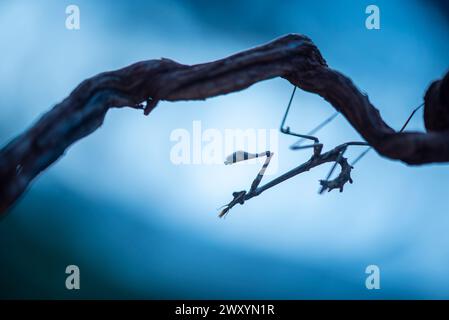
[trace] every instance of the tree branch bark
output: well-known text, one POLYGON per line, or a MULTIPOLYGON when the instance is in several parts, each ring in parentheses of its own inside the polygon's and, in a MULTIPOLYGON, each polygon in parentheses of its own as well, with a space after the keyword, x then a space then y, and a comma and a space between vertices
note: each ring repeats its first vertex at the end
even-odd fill
POLYGON ((58 159, 72 143, 88 135, 100 127, 108 110, 112 108, 128 107, 145 110, 146 115, 161 101, 200 100, 245 89, 255 83, 275 77, 281 77, 304 90, 320 95, 345 116, 349 122, 378 153, 388 158, 400 160, 408 164, 420 164, 449 161, 449 105, 448 100, 449 76, 433 83, 426 94, 425 103, 425 122, 428 132, 396 132, 383 121, 378 110, 371 104, 367 96, 360 92, 348 77, 328 67, 319 50, 307 36, 291 34, 277 39, 267 44, 213 62, 194 65, 184 65, 168 59, 142 61, 116 71, 104 72, 82 82, 69 96, 46 113, 32 126, 5 146, 0 152, 0 212, 5 212, 26 189, 35 177, 58 159))

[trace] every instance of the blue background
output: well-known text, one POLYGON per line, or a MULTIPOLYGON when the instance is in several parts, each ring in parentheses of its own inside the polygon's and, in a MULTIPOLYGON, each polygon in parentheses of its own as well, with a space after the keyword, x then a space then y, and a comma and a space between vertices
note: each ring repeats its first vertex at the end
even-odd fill
MULTIPOLYGON (((99 130, 70 147, 65 156, 35 180, 31 187, 12 210, 0 220, 0 298, 269 298, 284 299, 307 298, 449 298, 449 172, 447 165, 412 167, 370 153, 353 170, 354 184, 346 187, 345 192, 317 195, 318 181, 326 175, 330 166, 323 166, 286 182, 241 206, 236 206, 225 220, 218 219, 216 208, 230 200, 232 191, 248 188, 259 166, 175 165, 170 161, 170 133, 177 128, 191 129, 193 120, 201 120, 203 128, 277 129, 292 88, 284 79, 273 79, 255 85, 244 91, 197 102, 163 102, 147 117, 132 109, 111 110, 99 130), (65 266, 77 264, 81 271, 81 291, 65 290, 65 266), (365 287, 365 268, 372 263, 381 268, 381 289, 368 291, 365 287)), ((76 0, 81 12, 81 29, 73 32, 65 28, 67 1, 0 1, 0 143, 4 145, 70 92, 82 80, 103 71, 116 69, 140 60, 165 57, 187 64, 211 61, 271 40, 286 33, 301 33, 312 37, 330 66, 348 75, 370 98, 390 125, 399 129, 413 107, 419 105, 428 84, 448 71, 449 45, 447 3, 426 1, 374 1, 381 9, 381 30, 365 29, 365 8, 371 1, 87 1, 76 0)), ((298 91, 288 123, 293 129, 306 131, 335 111, 319 97, 298 91)), ((326 148, 360 136, 340 117, 319 134, 326 148)), ((278 174, 308 159, 309 152, 292 152, 287 147, 295 140, 280 136, 278 159, 278 174)), ((409 129, 422 130, 422 112, 410 124, 409 129)), ((359 149, 348 153, 353 158, 359 149)))

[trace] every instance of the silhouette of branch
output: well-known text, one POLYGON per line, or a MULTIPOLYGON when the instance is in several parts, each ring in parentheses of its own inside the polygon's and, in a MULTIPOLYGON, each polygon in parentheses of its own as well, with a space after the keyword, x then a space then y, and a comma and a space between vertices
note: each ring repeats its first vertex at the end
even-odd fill
POLYGON ((194 65, 184 65, 168 59, 142 61, 116 71, 104 72, 84 81, 65 99, 45 114, 27 130, 7 144, 0 152, 0 212, 5 212, 26 189, 35 177, 61 157, 70 145, 93 132, 100 127, 108 110, 127 106, 136 109, 143 109, 146 115, 161 101, 199 100, 244 89, 257 82, 281 76, 304 90, 320 95, 345 116, 350 123, 378 153, 388 158, 400 160, 409 164, 420 164, 449 161, 449 121, 443 115, 449 115, 447 99, 448 77, 433 84, 426 95, 425 115, 426 127, 434 131, 397 133, 383 121, 378 111, 369 101, 368 97, 359 91, 349 78, 327 66, 318 49, 307 36, 290 34, 258 47, 213 62, 194 65))

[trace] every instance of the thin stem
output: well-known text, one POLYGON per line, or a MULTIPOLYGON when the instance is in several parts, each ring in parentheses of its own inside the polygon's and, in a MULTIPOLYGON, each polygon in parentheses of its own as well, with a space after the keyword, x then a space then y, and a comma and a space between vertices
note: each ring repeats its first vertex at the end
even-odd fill
POLYGON ((294 88, 285 112, 282 122, 281 121, 280 131, 285 134, 295 136, 301 138, 315 141, 315 143, 319 143, 319 139, 318 138, 311 135, 307 135, 295 133, 290 131, 290 127, 289 126, 285 127, 284 126, 294 97, 296 90, 297 86, 294 86, 294 88))
MULTIPOLYGON (((339 115, 339 112, 336 112, 333 114, 307 133, 307 135, 313 135, 316 133, 328 124, 333 120, 339 115)), ((294 150, 299 149, 301 148, 296 148, 296 146, 300 146, 306 139, 302 138, 303 139, 300 139, 291 146, 290 148, 294 150)))
MULTIPOLYGON (((405 122, 399 131, 399 132, 403 132, 409 123, 412 118, 418 110, 424 106, 424 102, 414 109, 405 122)), ((373 147, 369 147, 360 154, 357 157, 351 164, 353 166, 367 154, 372 148, 373 147)))
POLYGON ((403 125, 401 129, 400 128, 399 132, 403 132, 406 127, 411 119, 418 110, 424 106, 424 101, 423 103, 414 109, 406 121, 403 125))
POLYGON ((283 119, 281 123, 280 130, 282 131, 284 127, 288 113, 290 109, 297 87, 295 85, 294 88, 289 100, 283 119))

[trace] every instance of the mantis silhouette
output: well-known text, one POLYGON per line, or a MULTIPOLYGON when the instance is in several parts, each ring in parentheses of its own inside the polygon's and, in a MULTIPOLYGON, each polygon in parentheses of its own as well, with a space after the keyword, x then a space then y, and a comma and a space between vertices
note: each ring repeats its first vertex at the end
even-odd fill
MULTIPOLYGON (((246 201, 261 194, 263 192, 291 178, 312 168, 328 162, 334 162, 334 163, 325 179, 319 181, 321 186, 319 193, 321 194, 327 190, 329 192, 334 189, 339 189, 341 193, 346 182, 352 183, 351 172, 353 165, 365 156, 372 149, 369 147, 365 150, 349 165, 347 158, 343 157, 349 146, 369 146, 368 142, 356 141, 352 141, 341 144, 326 152, 322 153, 323 145, 314 134, 324 127, 338 116, 339 112, 336 112, 306 134, 301 134, 292 132, 289 126, 284 126, 297 88, 295 85, 280 126, 280 132, 287 135, 294 136, 300 139, 290 146, 290 150, 298 150, 312 148, 313 152, 309 160, 261 186, 259 186, 262 180, 264 174, 274 154, 269 151, 255 154, 242 151, 237 151, 228 156, 225 161, 225 164, 232 164, 238 162, 261 157, 267 157, 265 161, 251 185, 248 191, 243 190, 241 191, 233 192, 233 200, 224 206, 218 217, 224 217, 229 211, 233 207, 237 204, 242 204, 246 201), (341 171, 336 178, 329 181, 338 163, 341 167, 341 171), (313 141, 313 144, 302 145, 306 141, 313 141)), ((413 116, 424 104, 423 103, 414 109, 402 127, 399 132, 404 130, 413 116)))

